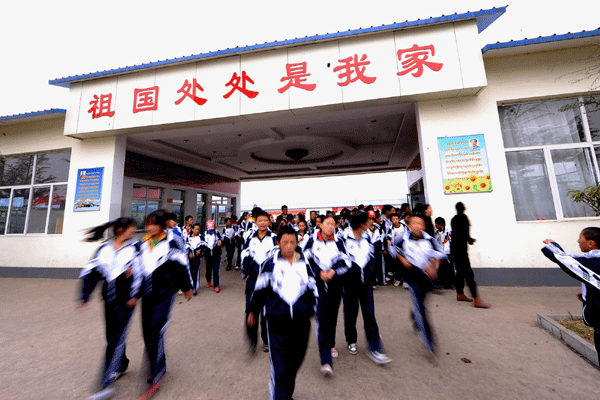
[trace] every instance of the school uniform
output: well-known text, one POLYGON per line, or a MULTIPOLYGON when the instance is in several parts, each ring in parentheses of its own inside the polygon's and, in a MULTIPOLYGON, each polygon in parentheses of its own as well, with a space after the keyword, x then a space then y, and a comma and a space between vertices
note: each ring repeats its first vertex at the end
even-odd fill
POLYGON ((233 225, 229 228, 225 227, 222 232, 223 242, 223 246, 225 247, 227 255, 227 265, 226 269, 231 271, 232 265, 233 257, 235 253, 236 243, 235 238, 237 225, 233 225))
POLYGON ((206 268, 206 272, 205 276, 207 281, 207 286, 213 281, 215 288, 220 286, 220 268, 222 249, 221 251, 221 246, 218 246, 218 242, 223 240, 220 232, 216 230, 212 230, 210 231, 206 231, 200 235, 202 243, 206 268))
POLYGON ((291 400, 295 387, 295 381, 297 373, 304 359, 308 345, 310 329, 310 319, 313 315, 318 295, 315 278, 312 270, 302 254, 296 251, 292 264, 280 256, 279 250, 275 250, 273 255, 262 264, 250 302, 249 308, 256 317, 263 310, 263 315, 267 322, 267 327, 271 369, 270 390, 270 399, 275 400, 291 400))
POLYGON ((139 260, 140 248, 139 241, 133 239, 125 242, 119 250, 114 248, 114 238, 101 245, 93 257, 82 270, 80 274, 81 284, 81 300, 84 304, 89 301, 90 296, 99 281, 103 281, 102 294, 105 305, 105 315, 107 347, 105 353, 105 361, 101 381, 103 387, 107 386, 119 377, 121 373, 127 369, 129 362, 126 356, 126 337, 130 320, 134 309, 126 304, 131 298, 139 298, 143 276, 139 260))
POLYGON ((310 236, 308 232, 306 232, 302 235, 299 233, 297 234, 298 238, 298 246, 302 252, 305 248, 309 238, 310 238, 310 236))
POLYGON ((388 246, 389 248, 388 242, 393 243, 401 239, 404 235, 408 228, 404 221, 400 221, 400 224, 398 228, 392 226, 387 235, 385 246, 386 250, 388 250, 388 256, 389 256, 386 260, 386 274, 388 277, 392 277, 394 281, 394 285, 399 286, 403 279, 405 270, 398 259, 395 257, 390 256, 388 246))
POLYGON ((344 281, 344 275, 351 266, 350 260, 346 254, 343 240, 336 240, 332 237, 325 242, 320 231, 318 231, 310 237, 303 254, 313 270, 317 284, 319 299, 316 314, 317 336, 321 365, 332 365, 331 349, 335 347, 335 334, 344 281), (331 269, 335 269, 335 276, 328 282, 324 282, 320 276, 320 271, 327 271, 331 269))
POLYGON ((183 233, 179 226, 175 226, 175 228, 169 229, 167 231, 167 240, 175 240, 182 251, 185 251, 186 247, 186 239, 184 239, 183 233))
POLYGON ((188 267, 188 258, 186 253, 180 250, 176 242, 172 240, 166 240, 166 232, 157 243, 147 235, 144 239, 141 248, 141 259, 144 277, 143 284, 142 317, 142 324, 144 341, 150 364, 150 376, 147 383, 153 384, 159 381, 166 371, 166 362, 164 336, 175 293, 179 290, 186 292, 192 289, 192 283, 188 267))
POLYGON ((412 313, 416 329, 419 331, 422 341, 429 351, 435 352, 436 346, 434 335, 428 320, 425 304, 426 295, 434 286, 428 275, 424 272, 432 258, 441 260, 445 258, 445 254, 438 249, 437 244, 433 238, 424 231, 421 238, 415 236, 408 229, 402 238, 396 240, 390 248, 390 255, 394 257, 399 254, 408 260, 412 266, 406 273, 406 280, 408 284, 413 304, 412 313))
POLYGON ((356 239, 353 231, 348 231, 344 237, 346 252, 352 263, 351 267, 346 275, 344 293, 344 314, 345 332, 347 344, 357 343, 357 332, 356 325, 359 303, 362 313, 366 337, 371 352, 382 352, 382 346, 378 326, 376 321, 374 308, 373 287, 371 283, 372 277, 375 271, 374 258, 374 246, 369 240, 369 236, 363 231, 360 240, 356 239))
POLYGON ((196 293, 199 289, 199 276, 201 267, 201 263, 204 249, 204 244, 200 235, 195 236, 189 236, 186 247, 187 254, 192 256, 189 260, 189 264, 190 272, 192 280, 192 288, 196 293))
MULTIPOLYGON (((255 286, 258 275, 260 271, 260 267, 265 260, 271 256, 276 246, 276 237, 269 229, 261 240, 258 236, 258 231, 251 232, 246 241, 242 253, 242 278, 246 278, 245 296, 246 295, 245 313, 246 321, 250 310, 250 302, 255 286)), ((256 315, 257 323, 254 327, 250 327, 246 326, 248 338, 252 347, 255 348, 258 338, 258 322, 260 318, 261 336, 263 343, 268 344, 268 339, 266 325, 266 320, 258 315, 256 315)))
POLYGON ((450 244, 452 236, 452 231, 447 228, 442 229, 444 230, 436 229, 434 238, 440 247, 446 255, 447 258, 441 262, 438 274, 440 285, 447 289, 452 289, 455 281, 455 275, 454 268, 451 261, 450 254, 450 244))
POLYGON ((585 324, 594 328, 594 339, 596 350, 599 355, 599 363, 600 361, 600 250, 592 250, 588 252, 571 254, 565 252, 558 243, 552 242, 544 246, 542 249, 543 254, 552 261, 558 264, 561 269, 570 276, 581 282, 583 303, 582 313, 585 324))
POLYGON ((385 232, 379 224, 375 223, 373 225, 373 229, 367 229, 366 234, 368 235, 370 243, 374 246, 374 265, 375 269, 374 273, 370 279, 371 281, 371 285, 385 285, 386 281, 386 266, 384 263, 384 258, 383 254, 385 237, 386 237, 385 232))

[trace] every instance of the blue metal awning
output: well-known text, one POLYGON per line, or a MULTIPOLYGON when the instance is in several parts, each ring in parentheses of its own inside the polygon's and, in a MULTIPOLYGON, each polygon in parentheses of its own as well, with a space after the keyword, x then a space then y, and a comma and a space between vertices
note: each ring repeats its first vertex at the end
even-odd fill
POLYGON ((597 36, 600 36, 600 28, 592 31, 583 31, 574 33, 556 34, 549 36, 540 36, 537 38, 517 40, 517 41, 512 40, 508 42, 499 42, 487 45, 482 49, 482 53, 486 53, 488 51, 509 48, 538 44, 557 42, 574 39, 578 39, 597 36))
POLYGON ((481 32, 502 15, 508 6, 458 14, 422 19, 367 28, 362 28, 348 31, 309 36, 288 40, 270 42, 266 43, 215 51, 182 57, 170 59, 102 71, 50 80, 49 84, 62 87, 69 87, 71 83, 98 78, 106 77, 130 72, 150 69, 163 66, 215 57, 227 56, 260 50, 264 50, 323 41, 332 40, 388 31, 392 31, 424 26, 475 19, 478 27, 478 31, 481 32))
POLYGON ((66 114, 66 109, 53 108, 51 109, 43 110, 39 111, 35 111, 26 113, 22 113, 4 116, 0 116, 0 123, 21 119, 28 118, 43 116, 48 116, 54 114, 66 114))

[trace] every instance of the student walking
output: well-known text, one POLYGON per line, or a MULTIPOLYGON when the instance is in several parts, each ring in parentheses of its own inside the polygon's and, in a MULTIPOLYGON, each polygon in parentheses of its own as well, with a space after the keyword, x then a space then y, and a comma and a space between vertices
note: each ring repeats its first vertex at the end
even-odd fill
POLYGON ((452 236, 452 232, 446 228, 446 224, 445 219, 441 217, 437 217, 434 222, 436 227, 435 235, 434 237, 439 246, 443 250, 447 257, 446 259, 442 260, 439 270, 439 284, 446 289, 453 289, 453 284, 456 280, 453 266, 452 265, 450 251, 450 245, 452 236))
POLYGON ((220 292, 220 273, 222 237, 220 232, 215 229, 215 220, 208 220, 206 224, 207 229, 200 237, 202 242, 204 257, 205 258, 206 272, 205 276, 207 281, 207 288, 211 288, 211 281, 213 282, 215 294, 220 292))
POLYGON ((204 248, 204 244, 200 235, 200 224, 194 224, 189 236, 186 247, 189 260, 189 264, 192 281, 192 288, 194 296, 198 294, 199 286, 199 279, 202 257, 204 248))
POLYGON ((343 287, 343 276, 351 266, 350 260, 346 254, 343 240, 335 240, 334 236, 335 224, 334 218, 331 216, 323 218, 320 228, 311 236, 304 250, 304 254, 312 269, 316 279, 319 298, 317 305, 317 333, 318 345, 321 363, 321 373, 326 377, 333 376, 332 358, 338 356, 335 347, 335 334, 343 287))
POLYGON ((225 247, 227 255, 227 263, 226 270, 228 271, 232 269, 232 264, 234 253, 235 253, 236 243, 235 239, 236 235, 236 229, 237 225, 233 225, 233 219, 227 217, 225 221, 226 225, 223 229, 223 233, 222 238, 224 248, 225 247))
POLYGON ((149 374, 147 380, 150 386, 144 396, 148 397, 158 389, 162 382, 162 378, 166 371, 166 360, 164 335, 173 303, 174 295, 178 289, 183 291, 187 300, 192 298, 192 284, 188 267, 188 258, 184 252, 179 249, 177 243, 173 240, 167 241, 165 210, 157 210, 147 216, 145 222, 145 229, 147 233, 141 245, 141 259, 144 277, 143 282, 142 319, 143 336, 147 355, 149 362, 149 374))
POLYGON ((249 327, 256 326, 257 317, 263 308, 267 326, 271 368, 270 395, 271 400, 290 400, 294 392, 297 373, 304 359, 308 344, 310 329, 310 319, 314 314, 314 310, 318 295, 313 271, 298 248, 297 234, 290 225, 284 227, 277 233, 277 244, 279 249, 263 263, 250 303, 247 323, 249 327))
POLYGON ((413 305, 411 315, 414 319, 415 328, 419 332, 422 341, 425 346, 432 354, 436 354, 436 343, 426 310, 426 294, 434 288, 432 281, 436 279, 441 258, 445 258, 445 254, 437 250, 437 245, 434 239, 425 232, 425 222, 421 216, 414 215, 407 218, 408 229, 403 238, 396 242, 390 248, 390 254, 398 258, 402 264, 407 270, 406 279, 408 283, 413 305))
POLYGON ((474 306, 478 308, 489 308, 490 304, 486 303, 480 299, 470 262, 468 254, 468 246, 473 244, 477 241, 470 236, 470 222, 468 218, 464 213, 467 209, 461 201, 455 205, 457 213, 451 220, 452 238, 450 245, 451 257, 456 273, 456 283, 457 301, 473 302, 474 306), (464 295, 464 291, 465 279, 473 298, 470 298, 464 295))
POLYGON ((349 353, 353 355, 357 355, 357 331, 356 326, 359 304, 362 312, 365 332, 369 349, 368 355, 374 363, 381 365, 391 361, 384 352, 375 316, 373 290, 371 280, 375 270, 374 259, 374 247, 370 242, 366 233, 368 218, 367 213, 361 212, 350 218, 350 230, 346 232, 344 240, 346 251, 352 263, 351 267, 346 274, 344 290, 344 318, 346 339, 349 353))
POLYGON ((111 227, 115 236, 102 244, 80 274, 81 286, 80 307, 85 308, 94 289, 99 281, 103 281, 102 294, 104 301, 105 326, 107 344, 105 354, 105 360, 99 390, 88 399, 95 400, 108 398, 114 394, 114 388, 110 385, 119 378, 128 367, 129 361, 126 355, 126 338, 130 319, 138 299, 142 280, 142 273, 139 261, 139 242, 133 236, 136 230, 136 225, 134 220, 130 218, 120 218, 112 222, 99 226, 88 231, 87 241, 96 241, 104 237, 104 232, 111 227))

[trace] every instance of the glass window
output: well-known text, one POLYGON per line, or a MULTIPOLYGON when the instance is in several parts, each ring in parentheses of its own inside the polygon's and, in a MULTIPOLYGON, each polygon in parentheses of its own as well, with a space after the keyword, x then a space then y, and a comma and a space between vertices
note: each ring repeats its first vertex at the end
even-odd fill
POLYGON ((68 182, 68 177, 70 162, 70 151, 68 152, 62 152, 39 154, 36 157, 35 184, 42 183, 64 182, 68 182))
POLYGON ((131 218, 136 221, 136 225, 138 229, 144 229, 144 223, 146 215, 146 201, 132 200, 132 209, 131 218))
POLYGON ((11 190, 9 189, 0 189, 0 235, 3 235, 5 232, 9 206, 11 190))
POLYGON ((571 106, 580 102, 583 98, 569 98, 559 100, 539 101, 498 107, 505 148, 524 147, 522 151, 506 151, 506 156, 516 217, 518 221, 527 221, 539 219, 557 219, 596 216, 590 207, 582 203, 575 203, 571 197, 566 194, 569 190, 581 190, 589 186, 598 185, 600 177, 598 166, 600 159, 600 147, 594 147, 592 142, 600 139, 600 117, 593 106, 571 106), (586 116, 589 124, 583 124, 582 115, 586 116))
POLYGON ((33 190, 33 194, 28 223, 27 233, 44 233, 46 229, 46 223, 48 212, 48 208, 50 196, 50 186, 45 186, 43 187, 35 187, 33 190))
POLYGON ((201 193, 197 193, 196 208, 196 220, 195 222, 200 224, 202 228, 205 226, 205 194, 201 193))
POLYGON ((161 205, 162 188, 157 188, 138 186, 133 186, 133 197, 131 213, 131 217, 136 221, 136 225, 138 229, 143 229, 145 220, 148 214, 159 209, 161 205))
POLYGON ((28 205, 29 199, 30 189, 15 189, 13 192, 8 224, 8 233, 15 234, 20 234, 24 233, 28 205))
POLYGON ((67 185, 56 185, 53 187, 52 200, 52 204, 50 212, 47 234, 62 234, 63 225, 66 202, 67 185))
POLYGON ((556 219, 556 215, 549 182, 549 177, 542 150, 534 150, 530 151, 507 152, 506 156, 516 216, 518 221, 528 221, 542 219, 556 219))
POLYGON ((183 227, 184 223, 183 218, 184 218, 185 204, 185 191, 177 190, 173 190, 173 210, 172 212, 176 215, 177 219, 177 224, 183 227))
POLYGON ((24 155, 20 156, 15 156, 5 157, 4 161, 0 160, 0 186, 30 185, 31 181, 34 159, 34 155, 24 155))
POLYGON ((555 144, 578 143, 585 141, 585 137, 579 108, 574 108, 563 111, 558 110, 577 101, 576 99, 555 100, 499 106, 499 112, 505 148, 523 147, 555 144))

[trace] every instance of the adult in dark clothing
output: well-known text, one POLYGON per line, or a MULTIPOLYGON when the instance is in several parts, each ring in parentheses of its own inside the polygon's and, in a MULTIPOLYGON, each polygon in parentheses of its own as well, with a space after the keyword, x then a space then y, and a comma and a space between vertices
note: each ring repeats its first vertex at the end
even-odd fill
POLYGON ((466 208, 462 202, 458 202, 456 205, 457 214, 451 219, 452 237, 450 246, 451 256, 456 272, 456 281, 457 301, 473 302, 475 307, 480 308, 489 308, 490 305, 482 301, 478 294, 473 272, 468 255, 468 245, 476 243, 476 240, 470 236, 470 222, 468 218, 464 213, 466 208), (465 279, 473 298, 471 299, 464 295, 464 289, 465 279))

